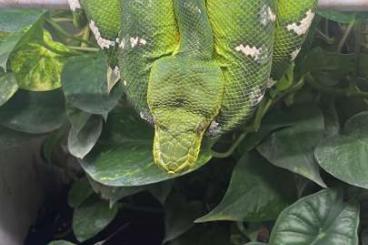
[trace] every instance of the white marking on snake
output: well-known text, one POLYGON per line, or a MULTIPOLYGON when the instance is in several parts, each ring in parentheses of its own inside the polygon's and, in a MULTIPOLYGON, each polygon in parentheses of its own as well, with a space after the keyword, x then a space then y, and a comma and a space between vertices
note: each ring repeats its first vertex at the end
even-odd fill
POLYGON ((91 20, 89 25, 91 30, 94 35, 98 45, 103 49, 105 48, 107 49, 111 47, 115 46, 115 42, 104 38, 102 37, 100 32, 96 24, 93 20, 91 20))
POLYGON ((270 6, 266 5, 265 4, 262 8, 260 16, 261 16, 261 23, 262 25, 267 26, 269 22, 275 22, 276 20, 276 16, 272 10, 270 6))
POLYGON ((142 37, 139 41, 140 44, 142 45, 146 45, 147 43, 148 42, 144 39, 142 37))
POLYGON ((287 30, 295 32, 296 34, 300 36, 306 34, 308 30, 311 25, 315 15, 315 13, 311 11, 313 10, 309 10, 306 12, 306 16, 298 23, 294 23, 290 24, 287 26, 287 30))
POLYGON ((275 22, 277 17, 275 13, 274 13, 270 7, 268 7, 268 16, 270 20, 270 21, 275 22))
POLYGON ((265 94, 264 91, 259 88, 256 88, 256 89, 250 92, 249 94, 249 98, 252 105, 253 106, 254 106, 260 103, 264 97, 265 94))
POLYGON ((131 37, 130 39, 131 47, 133 48, 137 46, 143 46, 147 44, 147 41, 144 39, 137 36, 138 37, 131 37))
POLYGON ((236 51, 241 52, 245 55, 248 56, 252 57, 254 60, 258 61, 260 57, 262 50, 262 48, 252 47, 248 45, 244 46, 243 43, 235 48, 236 51))
POLYGON ((133 48, 138 45, 139 41, 139 37, 131 37, 130 39, 131 47, 133 48))
POLYGON ((81 6, 79 0, 68 0, 69 6, 72 12, 73 10, 73 12, 76 11, 77 9, 81 9, 81 6))
POLYGON ((299 48, 297 49, 291 53, 291 61, 294 61, 297 57, 301 50, 301 48, 299 48))
POLYGON ((119 45, 120 48, 123 49, 125 48, 125 39, 122 39, 119 45))

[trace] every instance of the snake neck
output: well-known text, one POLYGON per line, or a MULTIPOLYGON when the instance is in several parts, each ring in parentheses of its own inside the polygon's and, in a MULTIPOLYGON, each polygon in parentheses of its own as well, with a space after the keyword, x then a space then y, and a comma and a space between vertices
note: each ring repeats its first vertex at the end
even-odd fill
POLYGON ((212 30, 211 25, 208 18, 206 7, 205 0, 174 0, 174 7, 176 18, 178 24, 180 36, 180 43, 178 53, 184 55, 193 56, 199 59, 207 60, 212 58, 214 46, 214 42, 212 30))

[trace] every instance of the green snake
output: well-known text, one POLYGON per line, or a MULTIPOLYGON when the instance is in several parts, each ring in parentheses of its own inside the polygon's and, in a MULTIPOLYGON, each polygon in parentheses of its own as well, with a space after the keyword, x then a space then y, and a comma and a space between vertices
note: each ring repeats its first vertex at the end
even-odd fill
POLYGON ((72 10, 82 8, 85 12, 98 44, 111 58, 111 66, 120 73, 127 97, 140 115, 154 125, 155 131, 153 146, 153 157, 156 164, 170 173, 177 173, 192 168, 196 163, 204 137, 218 136, 232 130, 246 121, 252 114, 257 104, 261 101, 266 90, 282 77, 289 66, 297 56, 314 17, 317 0, 109 0, 69 0, 72 10))

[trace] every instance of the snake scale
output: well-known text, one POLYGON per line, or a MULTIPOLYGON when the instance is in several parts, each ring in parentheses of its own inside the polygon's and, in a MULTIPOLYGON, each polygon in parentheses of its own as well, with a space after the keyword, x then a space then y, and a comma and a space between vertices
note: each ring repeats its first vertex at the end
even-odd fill
POLYGON ((226 133, 244 122, 251 114, 256 105, 261 101, 266 89, 279 80, 298 54, 315 14, 317 0, 109 0, 69 0, 71 10, 83 9, 88 17, 90 26, 99 46, 111 56, 110 65, 118 71, 125 88, 125 94, 140 115, 154 125, 155 131, 153 154, 155 163, 169 173, 178 173, 193 167, 197 160, 203 138, 226 133))

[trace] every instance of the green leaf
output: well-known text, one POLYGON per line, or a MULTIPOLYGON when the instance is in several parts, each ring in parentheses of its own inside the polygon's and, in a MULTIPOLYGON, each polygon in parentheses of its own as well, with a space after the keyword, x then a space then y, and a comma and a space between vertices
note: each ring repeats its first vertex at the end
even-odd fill
POLYGON ((194 226, 194 220, 200 216, 203 212, 203 203, 198 201, 193 201, 187 200, 187 198, 179 193, 175 193, 170 195, 166 204, 165 205, 165 236, 163 242, 164 243, 171 241, 177 238, 182 235, 189 230, 194 226))
POLYGON ((41 26, 40 24, 42 16, 46 13, 46 11, 28 10, 16 10, 2 9, 0 12, 0 31, 7 32, 11 32, 0 40, 0 68, 3 68, 4 71, 7 71, 7 63, 10 56, 16 49, 24 43, 28 43, 30 38, 37 39, 35 38, 41 31, 41 26), (19 15, 26 15, 23 17, 19 15))
POLYGON ((180 174, 168 174, 153 163, 152 153, 153 131, 143 120, 138 117, 136 112, 129 109, 119 107, 115 110, 111 112, 100 139, 90 154, 85 157, 81 162, 82 167, 92 179, 105 185, 118 187, 127 186, 138 186, 156 183, 183 175, 193 171, 208 162, 211 158, 211 152, 209 147, 203 147, 199 160, 195 168, 180 174))
POLYGON ((367 177, 368 173, 368 116, 368 112, 363 112, 354 116, 346 123, 343 134, 331 137, 324 140, 320 143, 315 152, 315 157, 322 168, 337 178, 352 185, 364 188, 368 188, 368 181, 367 177))
POLYGON ((45 12, 44 10, 24 9, 0 9, 0 32, 17 32, 21 31, 25 28, 29 28, 30 26, 36 22, 43 16, 45 12))
POLYGON ((314 105, 298 105, 287 110, 287 112, 293 120, 293 126, 277 131, 272 134, 262 144, 257 147, 257 150, 269 161, 276 166, 284 168, 301 175, 315 182, 324 188, 325 184, 320 175, 318 164, 315 161, 313 153, 315 148, 322 138, 324 133, 324 122, 323 115, 320 109, 314 105))
POLYGON ((66 63, 62 75, 62 81, 64 93, 69 103, 75 107, 92 114, 106 115, 110 111, 116 106, 123 93, 122 84, 118 82, 110 92, 108 85, 108 73, 107 75, 108 67, 106 58, 101 52, 97 55, 87 55, 72 57, 66 63))
POLYGON ((35 91, 46 91, 56 89, 61 87, 61 73, 65 60, 66 56, 71 54, 68 48, 66 48, 63 44, 53 41, 50 33, 44 31, 44 35, 42 42, 38 42, 32 41, 23 46, 11 56, 10 66, 18 82, 19 87, 26 90, 35 91))
POLYGON ((92 115, 88 113, 82 111, 75 108, 68 108, 68 117, 70 121, 72 126, 69 132, 68 139, 68 149, 71 154, 78 158, 83 158, 90 152, 97 142, 101 134, 103 126, 103 118, 98 115, 92 115))
POLYGON ((16 92, 18 89, 18 87, 17 82, 12 73, 7 73, 3 74, 0 70, 0 106, 1 106, 7 102, 16 92))
POLYGON ((74 210, 72 227, 75 235, 78 240, 82 242, 91 238, 104 229, 115 217, 118 211, 118 207, 116 205, 110 208, 108 202, 101 200, 95 197, 92 197, 83 202, 81 206, 80 206, 74 210))
POLYGON ((65 117, 64 98, 60 90, 56 90, 47 92, 31 92, 22 90, 18 90, 18 92, 4 105, 0 109, 0 124, 9 128, 19 131, 36 134, 46 133, 59 128, 65 121, 65 117))
POLYGON ((94 193, 89 183, 87 178, 82 178, 74 183, 69 191, 68 196, 68 205, 73 208, 77 208, 94 193))
POLYGON ((325 244, 344 245, 358 245, 358 239, 357 232, 359 221, 359 204, 350 202, 344 202, 341 195, 332 190, 324 190, 301 199, 281 213, 273 229, 270 240, 270 244, 280 244, 285 245, 304 244, 327 245, 325 244))
POLYGON ((196 220, 196 222, 206 222, 223 220, 228 221, 236 221, 259 222, 274 220, 282 210, 293 202, 296 198, 296 192, 295 185, 292 174, 273 166, 255 152, 245 154, 238 162, 233 171, 232 177, 227 191, 222 201, 208 214, 196 220))

